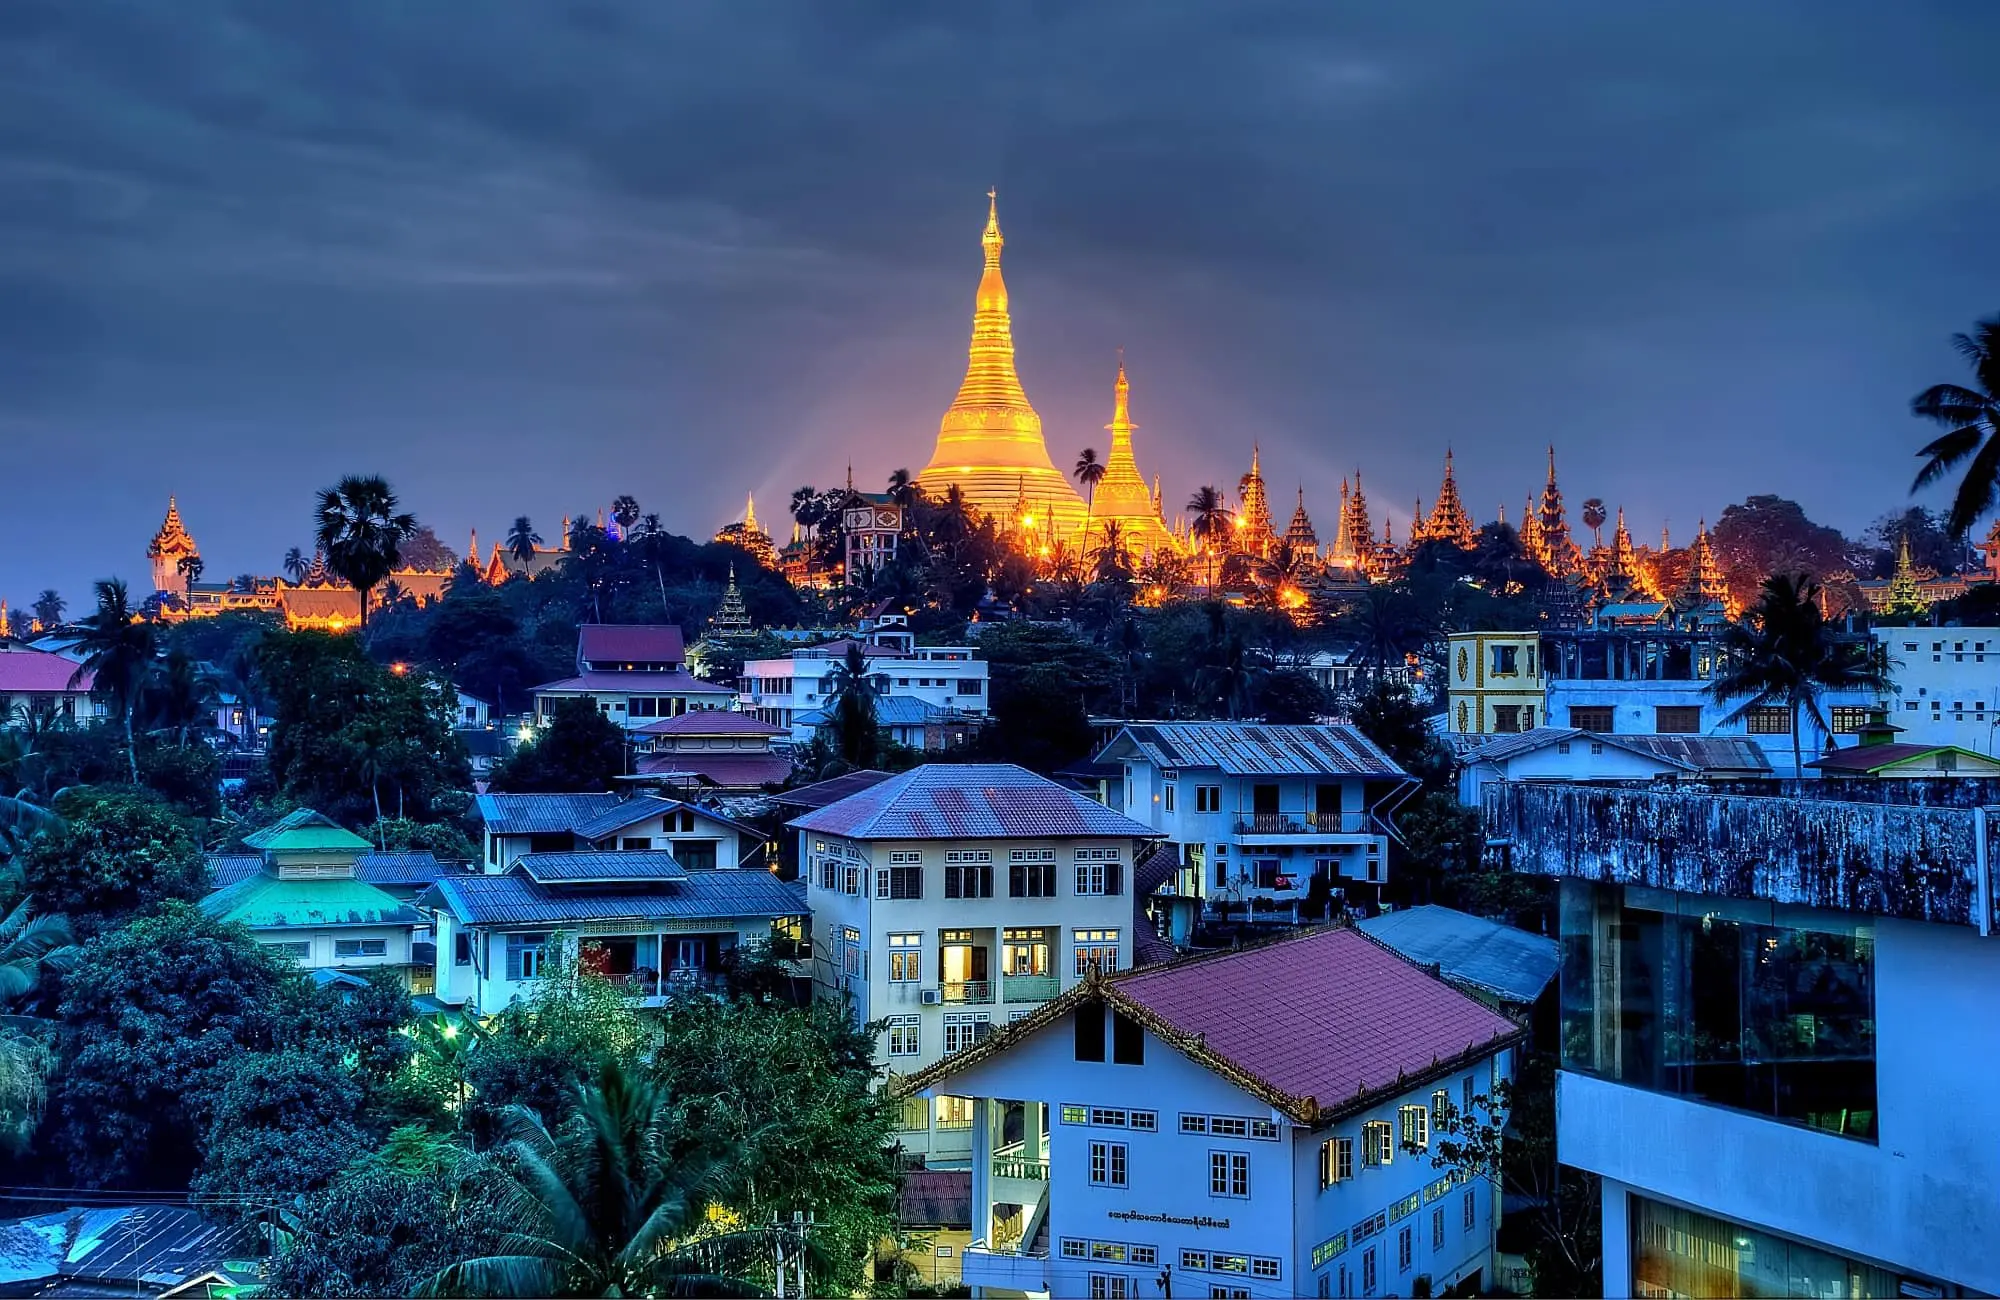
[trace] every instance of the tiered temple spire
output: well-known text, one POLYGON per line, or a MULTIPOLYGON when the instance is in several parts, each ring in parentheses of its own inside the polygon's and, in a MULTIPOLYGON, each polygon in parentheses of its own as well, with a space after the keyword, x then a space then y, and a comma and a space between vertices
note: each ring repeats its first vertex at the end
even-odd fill
POLYGON ((1261 473, 1260 450, 1254 443, 1251 469, 1239 481, 1240 508, 1238 512, 1237 549, 1257 557, 1267 557, 1275 544, 1275 530, 1268 506, 1264 479, 1261 473))
POLYGON ((1908 616, 1919 615, 1928 610, 1930 604, 1924 598, 1911 556, 1908 531, 1906 529, 1900 538, 1896 566, 1888 587, 1883 610, 1884 614, 1908 616))
POLYGON ((1727 601, 1727 585, 1715 560, 1704 518, 1699 524, 1696 538, 1690 549, 1691 560, 1687 578, 1682 591, 1681 602, 1684 606, 1721 605, 1727 601))
POLYGON ((1562 497, 1557 482, 1554 446, 1548 448, 1549 464, 1548 479, 1541 498, 1536 527, 1539 550, 1538 558, 1550 573, 1557 576, 1566 576, 1577 571, 1582 566, 1582 554, 1570 533, 1562 497))
POLYGON ((1445 459, 1443 479, 1425 530, 1428 539, 1448 542, 1463 550, 1472 550, 1476 544, 1477 531, 1464 507, 1455 481, 1452 452, 1448 448, 1445 459))
POLYGON ((1353 547, 1356 565, 1366 572, 1373 572, 1375 565, 1375 540, 1360 469, 1354 474, 1352 495, 1346 501, 1346 531, 1353 547))
POLYGON ((169 504, 163 523, 148 547, 147 556, 151 563, 154 588, 160 592, 179 591, 184 584, 179 574, 180 560, 199 556, 198 546, 186 529, 178 512, 176 496, 170 495, 169 504))
POLYGON ((1131 421, 1129 411, 1130 384, 1121 358, 1114 387, 1114 408, 1111 422, 1104 427, 1111 437, 1102 479, 1095 486, 1089 509, 1096 528, 1107 522, 1117 522, 1128 550, 1137 557, 1157 551, 1177 552, 1180 548, 1160 516, 1157 492, 1149 490, 1135 463, 1132 434, 1139 427, 1131 421))
POLYGON ((711 628, 717 636, 739 636, 748 634, 753 626, 738 585, 735 566, 732 561, 728 570, 728 581, 724 596, 711 622, 711 628))
POLYGON ((1303 502, 1303 485, 1299 486, 1295 511, 1289 523, 1284 539, 1289 545, 1295 555, 1317 557, 1319 545, 1315 530, 1303 502))

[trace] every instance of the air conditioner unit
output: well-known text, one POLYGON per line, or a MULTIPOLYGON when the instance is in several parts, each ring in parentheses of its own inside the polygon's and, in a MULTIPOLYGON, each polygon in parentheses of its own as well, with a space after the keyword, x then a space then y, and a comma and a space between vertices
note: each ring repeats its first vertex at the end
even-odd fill
POLYGON ((940 1005, 942 1000, 941 990, 936 988, 926 988, 921 991, 921 1000, 924 1005, 940 1005))

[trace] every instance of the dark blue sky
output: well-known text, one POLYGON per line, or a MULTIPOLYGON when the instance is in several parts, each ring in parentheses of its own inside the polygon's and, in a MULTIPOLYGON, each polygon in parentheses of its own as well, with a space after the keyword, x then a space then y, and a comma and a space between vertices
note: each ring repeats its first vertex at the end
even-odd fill
POLYGON ((782 4, 6 0, 0 21, 0 593, 18 602, 50 583, 80 601, 94 576, 143 574, 142 550, 173 490, 217 577, 263 570, 308 538, 310 493, 345 471, 382 472, 454 547, 474 524, 489 543, 520 512, 552 532, 561 515, 629 490, 680 532, 712 530, 755 488, 775 520, 791 487, 922 466, 963 367, 987 186, 999 186, 1022 375, 1061 465, 1103 440, 1116 347, 1127 349, 1142 469, 1164 474, 1171 505, 1203 481, 1233 486, 1256 439, 1279 501, 1300 481, 1325 524, 1343 471, 1360 464, 1378 512, 1432 495, 1447 442, 1474 511, 1516 515, 1555 441, 1568 495, 1622 503, 1642 539, 1755 492, 1780 491, 1850 532, 1901 502, 1924 432, 1905 413, 1914 390, 1960 372, 1947 335, 2000 308, 1999 6, 1980 4, 986 4, 782 4))

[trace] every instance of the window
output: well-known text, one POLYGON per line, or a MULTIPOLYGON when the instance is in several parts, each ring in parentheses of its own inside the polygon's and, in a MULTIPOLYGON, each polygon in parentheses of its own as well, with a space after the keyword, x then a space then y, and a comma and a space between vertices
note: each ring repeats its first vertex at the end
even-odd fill
POLYGON ((1053 863, 1055 858, 1054 849, 1016 849, 1010 851, 1009 859, 1011 863, 1053 863))
POLYGON ((384 939, 335 939, 335 958, 340 959, 386 956, 388 942, 384 939))
POLYGON ((945 898, 990 898, 993 893, 993 869, 990 863, 948 863, 944 869, 945 898))
POLYGON ((1873 931, 1868 920, 1750 901, 1564 881, 1560 894, 1562 1067, 1659 1092, 1688 1097, 1867 1142, 1877 1140, 1877 1085, 1873 931))
POLYGON ((1090 1300, 1129 1300, 1131 1293, 1128 1288, 1130 1279, 1124 1274, 1089 1273, 1088 1278, 1090 1300))
POLYGON ((940 1129, 959 1130, 968 1129, 972 1126, 974 1102, 970 1097, 940 1096, 937 1100, 936 1127, 940 1129))
POLYGON ((453 960, 455 966, 466 966, 472 963, 472 949, 469 935, 463 932, 458 932, 453 935, 453 960))
POLYGON ((1413 1229, 1405 1225, 1398 1234, 1397 1253, 1399 1271, 1407 1272, 1411 1269, 1413 1262, 1413 1229))
POLYGON ((1119 895, 1122 891, 1122 864, 1117 860, 1118 850, 1087 848, 1076 850, 1075 893, 1080 896, 1119 895))
POLYGON ((643 851, 652 849, 652 837, 620 837, 619 846, 621 851, 643 851))
POLYGON ((1190 1114, 1182 1113, 1179 1118, 1180 1132, 1184 1134, 1193 1134, 1206 1133, 1208 1129, 1208 1119, 1207 1115, 1190 1114))
POLYGON ((1445 1231, 1445 1211, 1441 1208, 1432 1211, 1432 1252, 1442 1251, 1443 1247, 1445 1231))
MULTIPOLYGON (((876 899, 914 900, 923 898, 923 867, 919 865, 893 865, 886 868, 878 868, 876 872, 876 899)), ((950 872, 951 868, 947 868, 947 886, 949 895, 950 872)))
POLYGON ((294 942, 278 942, 266 944, 267 948, 302 962, 309 959, 311 946, 309 941, 298 941, 294 942))
POLYGON ((1165 785, 1162 790, 1163 810, 1168 813, 1175 812, 1175 799, 1176 787, 1172 785, 1165 785))
POLYGON ((1321 1143, 1319 1155, 1319 1184, 1322 1189, 1353 1177, 1353 1144, 1351 1138, 1330 1138, 1321 1143))
POLYGON ((1124 1065, 1144 1065, 1144 1032, 1140 1025, 1123 1014, 1114 1010, 1111 1014, 1112 1044, 1112 1063, 1124 1065))
POLYGON ((1442 1127, 1448 1123, 1451 1117, 1451 1104, 1449 1090, 1439 1089, 1432 1093, 1430 1106, 1431 1114, 1431 1125, 1434 1129, 1442 1127))
POLYGON ((1701 730, 1701 709, 1700 705, 1678 706, 1662 706, 1655 708, 1656 717, 1655 732, 1661 734, 1699 734, 1701 730))
POLYGON ((1525 706, 1507 705, 1494 705, 1494 732, 1502 734, 1516 734, 1533 726, 1531 721, 1524 726, 1522 718, 1525 706))
POLYGON ((1216 1284, 1211 1284, 1209 1288, 1209 1300, 1250 1300, 1250 1290, 1245 1287, 1235 1287, 1216 1284))
POLYGON ((1108 973, 1118 970, 1118 953, 1119 931, 1115 930, 1073 930, 1074 973, 1081 977, 1093 971, 1108 973))
POLYGON ((1791 731, 1791 718, 1789 709, 1782 706, 1755 706, 1745 713, 1747 735, 1789 735, 1791 731))
POLYGON ((1276 1141, 1279 1135, 1277 1123, 1271 1120, 1253 1119, 1249 1123, 1249 1136, 1256 1140, 1276 1141))
POLYGON ((1279 1260, 1269 1257, 1253 1257, 1250 1262, 1252 1276, 1268 1279, 1278 1279, 1281 1275, 1281 1265, 1279 1260))
POLYGON ((898 1110, 896 1126, 899 1131, 914 1132, 922 1132, 928 1128, 931 1104, 929 1099, 921 1097, 910 1097, 903 1100, 898 1110))
POLYGON ((921 932, 913 933, 892 933, 887 936, 890 964, 889 978, 892 983, 916 983, 921 981, 921 946, 923 937, 921 932))
POLYGON ((1474 1082, 1472 1074, 1468 1074, 1461 1080, 1462 1102, 1462 1108, 1469 1117, 1474 1109, 1474 1082))
POLYGON ((1125 1143, 1092 1141, 1089 1145, 1090 1177, 1089 1181, 1092 1186, 1123 1188, 1127 1186, 1127 1147, 1125 1143))
POLYGON ((865 980, 865 967, 859 931, 851 927, 844 927, 842 931, 843 969, 848 977, 859 980, 865 980))
POLYGON ((1104 1012, 1101 1006, 1085 1003, 1072 1014, 1075 1036, 1075 1060, 1083 1062, 1102 1062, 1106 1060, 1106 1037, 1104 1012))
POLYGON ((1219 812, 1221 807, 1221 787, 1217 785, 1199 785, 1195 787, 1197 805, 1195 810, 1199 813, 1208 813, 1219 812))
POLYGON ((1821 1248, 1779 1237, 1750 1226, 1634 1196, 1630 1211, 1633 1290, 1643 1295, 1746 1295, 1769 1288, 1763 1278, 1789 1278, 1791 1294, 1884 1296, 1939 1289, 1899 1278, 1893 1273, 1821 1248))
POLYGON ((1364 1293, 1371 1296, 1378 1284, 1376 1250, 1372 1246, 1363 1253, 1362 1281, 1364 1293))
POLYGON ((888 1016, 888 1053, 892 1056, 912 1056, 920 1054, 920 1017, 916 1015, 888 1016))
POLYGON ((1053 863, 1029 864, 1015 863, 1010 865, 1009 884, 1009 895, 1017 898, 1028 897, 1043 898, 1056 896, 1055 867, 1053 863))
POLYGON ((1476 1222, 1476 1208, 1473 1190, 1467 1190, 1464 1194, 1462 1200, 1463 1229, 1469 1232, 1474 1229, 1476 1222))
POLYGON ((1831 731, 1836 734, 1850 734, 1858 732, 1865 726, 1870 710, 1862 706, 1837 706, 1829 708, 1829 723, 1831 731))
POLYGON ((1135 1244, 1129 1247, 1130 1255, 1130 1262, 1135 1265, 1154 1266, 1158 1264, 1158 1252, 1155 1247, 1135 1244))
POLYGON ((1614 709, 1609 706, 1572 706, 1567 709, 1569 727, 1580 730, 1598 733, 1610 733, 1614 731, 1614 709))
POLYGON ((850 895, 860 895, 862 888, 862 868, 854 863, 845 866, 843 876, 843 892, 850 895))
POLYGON ((944 1019, 944 1050, 947 1054, 954 1053, 972 1045, 988 1036, 992 1028, 991 1020, 987 1015, 979 1013, 947 1013, 944 1019))
POLYGON ((1373 1121, 1363 1125, 1363 1153, 1364 1164, 1374 1166, 1385 1166, 1391 1164, 1393 1157, 1394 1133, 1391 1125, 1385 1121, 1373 1121))
POLYGON ((1508 645, 1491 646, 1490 675, 1497 676, 1513 676, 1519 673, 1519 647, 1508 645))
POLYGON ((983 681, 975 678, 962 678, 956 682, 956 694, 974 696, 983 694, 983 681))
POLYGON ((1111 1262, 1123 1263, 1127 1261, 1128 1249, 1124 1243, 1115 1242, 1094 1241, 1090 1243, 1090 1258, 1111 1262))
POLYGON ((1246 1198, 1249 1194, 1249 1158, 1247 1153, 1212 1151, 1210 1155, 1210 1195, 1219 1197, 1246 1198))
POLYGON ((1209 1131, 1216 1135, 1241 1138, 1249 1136, 1249 1120, 1240 1117, 1210 1116, 1209 1121, 1210 1127, 1209 1131))
POLYGON ((507 979, 515 981, 532 979, 539 975, 543 957, 545 939, 541 936, 516 935, 507 936, 507 956, 506 965, 507 979))
POLYGON ((1204 1251, 1183 1249, 1180 1253, 1180 1267, 1185 1271, 1207 1271, 1208 1265, 1208 1254, 1204 1251))
POLYGON ((1405 1150, 1420 1151, 1427 1150, 1429 1145, 1429 1112, 1424 1106, 1404 1106, 1399 1109, 1400 1142, 1405 1150))

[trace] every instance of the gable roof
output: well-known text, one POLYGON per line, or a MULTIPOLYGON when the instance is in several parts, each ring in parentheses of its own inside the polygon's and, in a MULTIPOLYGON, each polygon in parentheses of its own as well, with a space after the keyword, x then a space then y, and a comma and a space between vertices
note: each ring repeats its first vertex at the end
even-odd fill
POLYGON ((276 822, 242 838, 245 846, 259 851, 322 852, 348 851, 365 852, 372 847, 369 841, 340 826, 335 821, 314 810, 301 808, 287 814, 276 822))
POLYGON ((1534 1003, 1557 973, 1561 948, 1556 940, 1496 921, 1437 905, 1421 905, 1381 914, 1358 922, 1360 930, 1415 962, 1438 965, 1444 978, 1517 1003, 1534 1003))
POLYGON ((6 640, 0 640, 0 693, 84 693, 92 689, 93 677, 89 671, 80 669, 78 663, 59 655, 6 640))
POLYGON ((1898 742, 1840 749, 1806 765, 1823 771, 1870 774, 1948 753, 1971 760, 1969 769, 1978 770, 1993 767, 1998 761, 1995 757, 1953 745, 1930 745, 1898 742))
POLYGON ((674 717, 656 720, 634 729, 638 734, 664 736, 686 735, 699 736, 721 736, 725 735, 772 736, 787 734, 786 729, 768 723, 750 714, 723 709, 698 709, 674 717))
POLYGON ((586 624, 578 628, 578 660, 582 662, 604 665, 627 663, 683 663, 686 657, 682 629, 675 625, 586 624))
MULTIPOLYGON (((957 716, 960 712, 913 696, 895 695, 877 695, 873 702, 873 713, 879 726, 916 726, 957 716)), ((833 709, 829 707, 798 714, 797 721, 805 726, 818 727, 830 725, 834 719, 833 709)))
POLYGON ((0 1222, 0 1288, 13 1295, 111 1294, 105 1283, 128 1295, 168 1295, 204 1277, 219 1277, 238 1286, 255 1280, 253 1262, 267 1254, 257 1222, 222 1223, 206 1217, 201 1209, 165 1205, 75 1207, 32 1217, 0 1222))
POLYGON ((543 926, 574 922, 758 919, 803 916, 808 912, 803 884, 782 882, 766 870, 740 869, 689 872, 673 882, 633 882, 629 890, 581 890, 545 887, 524 872, 443 877, 418 899, 420 909, 449 911, 461 924, 543 926))
POLYGON ((586 884, 591 883, 669 881, 684 879, 687 874, 670 852, 646 850, 642 851, 558 852, 525 854, 516 860, 514 867, 525 872, 538 883, 586 884))
POLYGON ((933 764, 917 767, 789 822, 795 828, 862 839, 1033 838, 1056 836, 1111 836, 1157 838, 1153 830, 1053 781, 1011 764, 933 764))
POLYGON ((280 879, 258 873, 207 895, 197 904, 208 915, 227 922, 239 922, 253 929, 311 929, 415 925, 420 919, 413 910, 383 890, 364 881, 346 877, 304 880, 280 879))
POLYGON ((616 792, 586 793, 487 793, 475 796, 474 806, 487 832, 499 835, 550 833, 570 831, 625 804, 627 797, 616 792))
POLYGON ((677 801, 666 800, 649 795, 636 795, 569 828, 578 836, 592 841, 648 819, 678 810, 683 806, 677 801))
POLYGON ((789 757, 775 753, 688 751, 667 751, 640 756, 639 775, 650 777, 683 777, 720 788, 749 791, 781 783, 790 776, 793 765, 789 757))
POLYGON ((986 1039, 902 1080, 901 1091, 923 1092, 1066 1016, 1082 1004, 1101 1002, 1123 1013, 1182 1054, 1305 1125, 1323 1125, 1461 1068, 1525 1037, 1524 1028, 1357 930, 1341 927, 1305 932, 1261 946, 1089 979, 986 1039))
POLYGON ((1467 762, 1500 763, 1559 744, 1580 739, 1609 746, 1683 772, 1770 772, 1770 761, 1760 746, 1748 737, 1674 734, 1599 733, 1571 727, 1539 727, 1487 741, 1465 755, 1467 762))
POLYGON ((1230 722, 1138 723, 1126 726, 1095 757, 1103 762, 1140 756, 1163 768, 1214 768, 1233 776, 1321 775, 1403 777, 1408 773, 1356 728, 1346 725, 1267 725, 1230 722))
POLYGON ((560 693, 622 695, 735 695, 731 688, 704 681, 681 669, 662 671, 618 671, 592 670, 571 677, 542 684, 531 689, 533 694, 560 693))
POLYGON ((803 785, 770 796, 772 802, 779 805, 807 809, 821 808, 890 779, 891 773, 870 769, 862 769, 824 780, 803 785))

